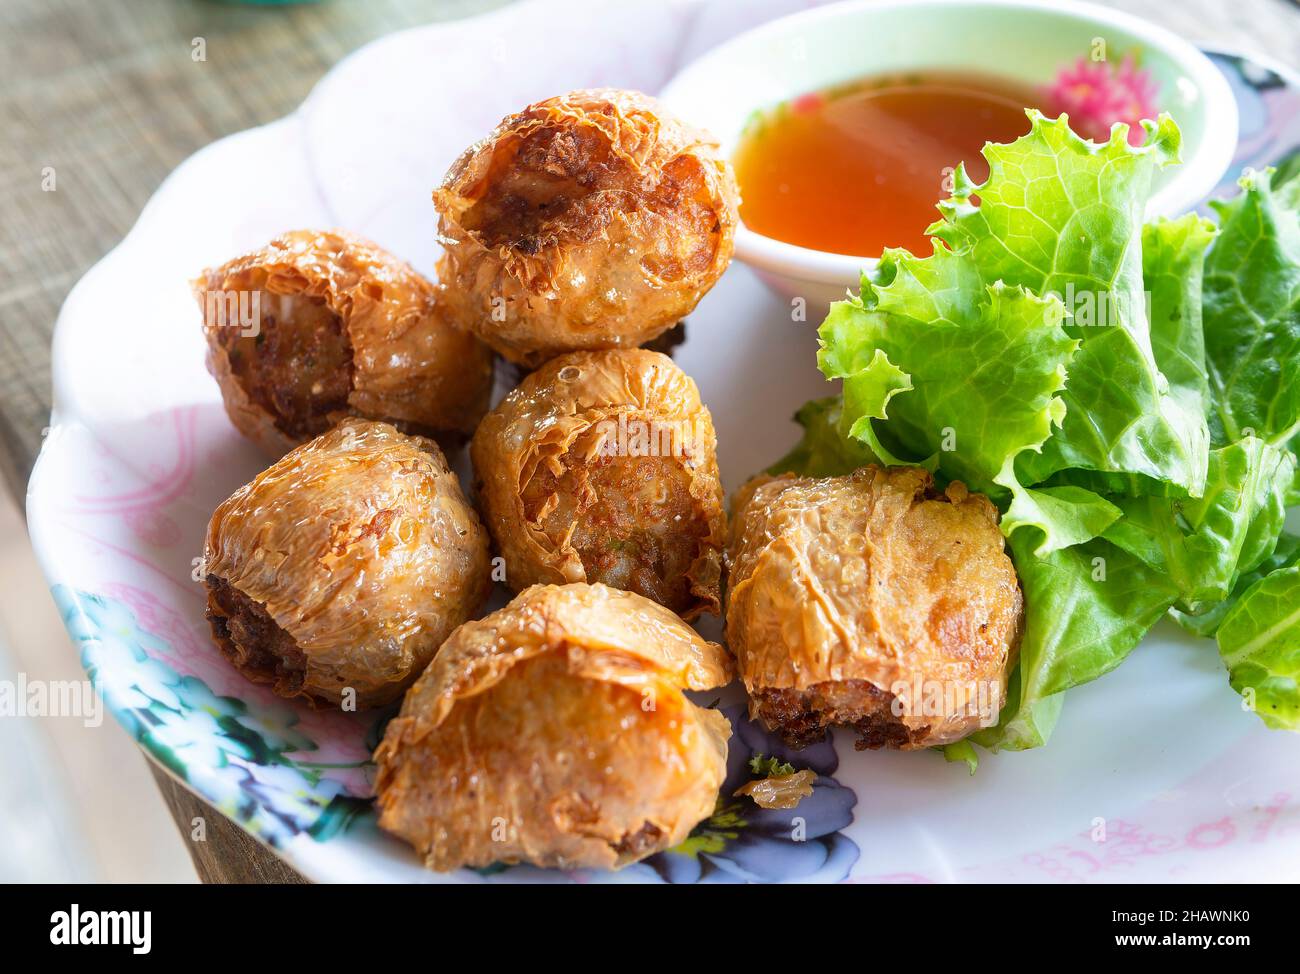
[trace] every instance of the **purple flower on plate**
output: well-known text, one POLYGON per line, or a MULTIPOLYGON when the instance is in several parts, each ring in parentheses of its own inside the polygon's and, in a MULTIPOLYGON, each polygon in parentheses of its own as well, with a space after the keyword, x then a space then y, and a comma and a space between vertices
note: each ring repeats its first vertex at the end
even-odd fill
POLYGON ((714 814, 695 828, 684 842, 629 869, 651 871, 668 883, 837 882, 846 878, 861 852, 854 842, 839 832, 851 823, 857 795, 832 777, 839 761, 830 739, 800 751, 790 749, 745 716, 743 707, 722 708, 732 725, 733 734, 729 747, 727 772, 714 814), (734 796, 736 790, 754 777, 749 761, 758 755, 817 773, 812 793, 792 809, 763 809, 747 796, 734 796))

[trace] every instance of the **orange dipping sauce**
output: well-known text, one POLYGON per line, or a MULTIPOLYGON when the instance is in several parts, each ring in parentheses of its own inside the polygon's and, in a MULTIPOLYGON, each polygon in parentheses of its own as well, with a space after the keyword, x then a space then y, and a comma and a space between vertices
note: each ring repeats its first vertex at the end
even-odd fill
POLYGON ((902 247, 924 255, 932 250, 923 231, 938 218, 936 203, 950 194, 952 169, 961 161, 974 181, 987 179, 987 167, 980 152, 986 141, 1008 143, 1030 131, 1024 108, 1037 107, 1044 97, 1030 87, 984 76, 932 74, 867 79, 800 97, 756 118, 747 129, 733 158, 743 199, 740 213, 745 226, 762 235, 825 252, 868 257, 878 256, 885 246, 902 247))

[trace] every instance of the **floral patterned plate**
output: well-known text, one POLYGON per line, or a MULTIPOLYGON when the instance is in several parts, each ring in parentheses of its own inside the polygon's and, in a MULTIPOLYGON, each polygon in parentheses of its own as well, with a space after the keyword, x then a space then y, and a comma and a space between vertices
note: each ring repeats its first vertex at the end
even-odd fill
MULTIPOLYGON (((377 831, 371 808, 369 755, 389 713, 325 714, 282 701, 234 673, 210 644, 195 565, 212 508, 262 467, 260 456, 231 427, 204 367, 202 340, 186 282, 195 272, 296 226, 343 226, 369 236, 427 270, 435 256, 430 188, 458 151, 510 110, 558 91, 600 83, 658 91, 683 63, 729 36, 810 3, 629 0, 595 9, 583 0, 538 0, 478 19, 395 34, 366 47, 335 67, 293 117, 219 141, 185 162, 161 187, 128 237, 76 286, 62 310, 54 341, 55 414, 28 492, 33 543, 88 673, 114 715, 155 761, 316 881, 663 881, 667 882, 1227 879, 1294 878, 1300 868, 1300 740, 1267 729, 1239 706, 1213 650, 1162 624, 1119 671, 1073 693, 1051 745, 1034 752, 986 757, 975 777, 931 754, 860 753, 847 735, 802 752, 789 753, 744 718, 738 698, 720 702, 734 725, 728 774, 716 812, 682 846, 618 873, 556 873, 518 866, 438 876, 423 869, 410 849, 377 831), (791 812, 766 811, 730 796, 756 755, 774 756, 818 774, 814 794, 791 812)), ((696 379, 714 415, 728 490, 785 450, 797 435, 790 413, 826 387, 814 364, 815 331, 795 322, 744 267, 735 265, 693 315, 676 359, 696 379)), ((1214 55, 1240 100, 1242 133, 1237 166, 1295 159, 1300 140, 1300 89, 1280 72, 1242 57, 1214 55)))

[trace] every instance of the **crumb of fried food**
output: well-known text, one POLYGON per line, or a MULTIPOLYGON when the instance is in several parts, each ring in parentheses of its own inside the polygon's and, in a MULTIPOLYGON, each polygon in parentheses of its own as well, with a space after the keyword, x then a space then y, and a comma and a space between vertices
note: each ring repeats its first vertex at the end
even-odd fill
POLYGON ((813 793, 813 785, 817 777, 815 772, 806 769, 784 774, 776 774, 753 780, 738 788, 733 794, 738 797, 745 796, 749 797, 763 809, 792 809, 798 806, 799 802, 813 793))

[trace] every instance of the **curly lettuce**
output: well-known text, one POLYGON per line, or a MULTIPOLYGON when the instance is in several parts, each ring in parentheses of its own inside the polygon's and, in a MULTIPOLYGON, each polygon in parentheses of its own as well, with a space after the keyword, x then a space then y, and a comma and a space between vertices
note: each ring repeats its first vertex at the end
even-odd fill
POLYGON ((1256 713, 1269 727, 1300 731, 1300 566, 1292 565, 1272 572, 1254 583, 1225 615, 1216 635, 1221 658, 1228 671, 1230 685, 1243 696, 1244 704, 1256 713))
POLYGON ((1232 443, 1250 434, 1284 447, 1300 432, 1300 181, 1292 181, 1275 193, 1270 172, 1248 173, 1239 181, 1244 191, 1232 201, 1211 204, 1220 219, 1220 234, 1205 263, 1204 329, 1209 383, 1213 405, 1211 420, 1216 444, 1232 443))
POLYGON ((841 400, 838 396, 809 401, 796 412, 794 419, 803 429, 801 440, 788 454, 766 469, 773 476, 789 472, 810 477, 826 477, 843 475, 865 465, 881 462, 862 441, 840 435, 841 400))
POLYGON ((836 304, 821 328, 820 368, 827 377, 843 379, 840 429, 887 463, 918 463, 942 469, 944 475, 990 495, 1014 497, 1025 517, 1041 524, 1056 544, 1078 530, 1070 513, 1058 524, 1046 507, 1050 497, 1038 505, 1015 477, 1014 462, 1023 451, 1040 449, 1065 414, 1059 392, 1065 385, 1066 365, 1079 345, 1062 328, 1063 308, 1058 300, 999 283, 984 286, 968 279, 970 261, 941 248, 930 258, 918 259, 902 251, 887 251, 873 282, 864 281, 861 298, 836 304))
POLYGON ((1274 552, 1252 570, 1240 573, 1227 599, 1201 607, 1195 612, 1185 612, 1177 607, 1171 610, 1171 615, 1186 630, 1196 635, 1208 638, 1215 637, 1224 617, 1256 582, 1281 569, 1300 565, 1300 536, 1288 533, 1284 530, 1277 542, 1274 552))
POLYGON ((1010 682, 1008 698, 996 726, 975 733, 971 739, 988 750, 1021 750, 1044 745, 1050 735, 1063 702, 1064 691, 1100 677, 1120 664, 1173 603, 1177 593, 1159 571, 1102 538, 1038 557, 1027 534, 1018 532, 1009 540, 1027 608, 1018 664, 1010 682))
POLYGON ((1184 409, 1205 417, 1211 403, 1205 354, 1202 311, 1203 293, 1203 270, 1206 252, 1218 232, 1213 223, 1196 214, 1188 214, 1176 220, 1161 219, 1144 226, 1142 240, 1143 281, 1149 297, 1151 340, 1155 362, 1168 383, 1170 396, 1179 401, 1184 409))
POLYGON ((1240 573, 1251 571, 1271 554, 1285 522, 1284 496, 1295 474, 1294 455, 1252 436, 1210 453, 1208 485, 1201 499, 1171 499, 1159 496, 1115 499, 1126 515, 1104 533, 1106 538, 1160 571, 1177 592, 1180 609, 1192 615, 1228 597, 1240 573))
POLYGON ((1009 145, 988 145, 984 151, 990 174, 984 184, 973 185, 959 167, 954 195, 939 206, 943 218, 928 230, 955 253, 968 257, 986 283, 996 281, 1063 298, 1070 314, 1065 330, 1081 344, 1070 365, 1070 380, 1061 394, 1066 408, 1062 428, 1037 452, 1019 458, 1021 479, 1028 484, 1041 481, 1060 470, 1077 469, 1147 477, 1195 496, 1201 491, 1208 440, 1203 412, 1175 398, 1156 364, 1148 317, 1142 258, 1143 214, 1157 171, 1176 162, 1181 140, 1177 127, 1167 115, 1144 125, 1148 137, 1140 148, 1130 145, 1126 126, 1115 127, 1110 140, 1098 146, 1072 133, 1064 116, 1052 121, 1031 110, 1031 133, 1009 145))
MULTIPOLYGON (((1042 534, 1036 550, 1042 555, 1096 537, 1121 513, 1093 487, 1114 490, 1125 481, 1161 483, 1174 494, 1198 496, 1204 487, 1208 434, 1202 402, 1168 380, 1157 365, 1143 282, 1141 217, 1155 172, 1176 159, 1180 135, 1168 117, 1148 125, 1145 145, 1132 147, 1121 129, 1101 147, 1073 135, 1065 119, 1050 120, 1030 110, 1031 132, 1011 145, 985 147, 991 175, 977 186, 958 168, 954 195, 939 206, 943 217, 928 230, 939 243, 928 257, 887 249, 874 273, 864 277, 859 298, 835 304, 822 326, 819 365, 827 378, 844 380, 841 431, 889 462, 925 462, 1006 504, 1005 532, 1032 526, 1042 534), (1075 470, 1087 473, 1035 488, 1053 475, 1075 470), (1085 295, 1096 305, 1087 317, 1077 313, 1085 295)), ((1162 331, 1160 347, 1182 349, 1183 335, 1162 331)))

